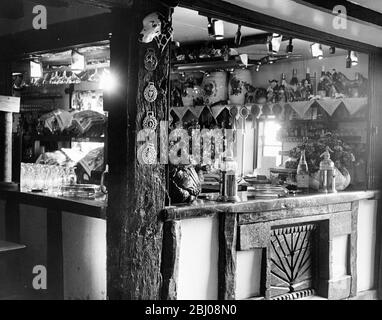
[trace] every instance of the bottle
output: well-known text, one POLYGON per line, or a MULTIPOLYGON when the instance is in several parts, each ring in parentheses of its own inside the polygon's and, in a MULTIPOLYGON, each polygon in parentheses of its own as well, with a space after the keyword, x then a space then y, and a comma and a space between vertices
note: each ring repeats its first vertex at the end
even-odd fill
POLYGON ((306 75, 307 85, 308 83, 309 94, 313 94, 312 85, 311 75, 310 72, 310 68, 307 68, 306 75))
POLYGON ((233 158, 229 156, 223 158, 223 161, 221 165, 221 171, 222 175, 220 185, 220 193, 218 201, 231 202, 236 202, 241 201, 237 193, 238 189, 236 172, 237 170, 237 165, 233 158))
POLYGON ((68 184, 73 185, 77 184, 77 176, 75 172, 76 167, 71 167, 69 171, 68 182, 68 184))
POLYGON ((302 190, 303 192, 307 192, 309 188, 309 175, 308 166, 306 161, 305 150, 302 150, 299 162, 297 169, 297 173, 296 177, 297 183, 297 188, 302 190))
POLYGON ((286 95, 286 84, 287 86, 286 79, 286 74, 284 73, 282 73, 280 85, 278 88, 278 101, 281 102, 286 102, 288 101, 286 95))
POLYGON ((292 80, 291 78, 290 84, 291 86, 298 85, 299 83, 297 76, 297 69, 293 69, 292 74, 292 80))
POLYGON ((335 174, 334 167, 335 169, 334 163, 330 158, 330 152, 328 151, 331 151, 329 147, 326 147, 326 151, 320 156, 324 158, 320 163, 319 178, 319 192, 326 193, 335 193, 337 192, 335 188, 335 174))
POLYGON ((325 74, 325 66, 322 66, 321 76, 320 77, 320 82, 319 80, 317 91, 318 89, 318 94, 323 98, 327 96, 327 93, 324 84, 324 80, 326 75, 325 74))

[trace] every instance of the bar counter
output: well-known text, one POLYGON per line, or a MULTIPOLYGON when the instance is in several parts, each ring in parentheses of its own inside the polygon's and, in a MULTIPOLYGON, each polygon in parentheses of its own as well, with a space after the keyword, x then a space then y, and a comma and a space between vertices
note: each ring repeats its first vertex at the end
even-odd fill
POLYGON ((106 214, 107 202, 104 200, 92 200, 64 197, 52 194, 28 192, 0 190, 0 199, 27 205, 42 207, 49 209, 58 209, 62 211, 71 212, 79 215, 102 219, 106 219, 106 214))
POLYGON ((205 196, 191 203, 169 206, 160 212, 161 218, 164 222, 162 270, 163 284, 162 299, 221 299, 226 300, 247 299, 286 300, 304 298, 335 299, 348 299, 375 298, 380 246, 377 231, 379 218, 377 212, 379 191, 347 191, 330 194, 315 193, 269 199, 254 198, 250 192, 239 192, 240 202, 226 203, 215 201, 216 194, 208 201, 205 196))
POLYGON ((0 190, 0 238, 25 245, 26 249, 23 257, 22 272, 26 277, 24 287, 30 290, 33 299, 47 298, 52 299, 106 299, 106 214, 107 202, 99 200, 84 200, 41 193, 0 190), (47 266, 48 290, 33 290, 32 283, 33 275, 33 268, 37 265, 47 266))

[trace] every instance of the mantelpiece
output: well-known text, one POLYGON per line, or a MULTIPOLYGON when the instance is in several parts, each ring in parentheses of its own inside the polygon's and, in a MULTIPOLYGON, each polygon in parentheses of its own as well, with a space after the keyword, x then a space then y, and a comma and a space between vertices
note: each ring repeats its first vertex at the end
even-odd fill
MULTIPOLYGON (((168 207, 161 213, 164 223, 164 245, 162 273, 164 280, 162 298, 167 299, 193 298, 185 295, 187 291, 182 288, 186 274, 194 280, 195 292, 205 290, 207 295, 194 298, 222 299, 226 300, 239 299, 296 299, 314 296, 330 299, 345 299, 358 296, 357 282, 363 288, 363 284, 357 278, 358 255, 364 253, 357 250, 357 239, 362 242, 365 235, 358 235, 358 219, 373 214, 366 210, 376 210, 376 199, 379 192, 370 191, 342 192, 330 195, 316 194, 268 200, 252 199, 244 192, 240 194, 242 202, 234 203, 222 203, 205 200, 197 200, 194 204, 168 207), (249 290, 245 296, 242 292, 243 282, 257 282, 257 290, 249 290), (198 269, 199 277, 193 278, 192 268, 198 269), (252 269, 248 272, 248 261, 256 262, 252 264, 252 269), (193 234, 189 231, 192 226, 196 228, 193 234), (201 270, 207 265, 206 274, 201 270), (207 256, 211 261, 206 261, 207 256)), ((374 248, 363 248, 366 252, 374 248)))

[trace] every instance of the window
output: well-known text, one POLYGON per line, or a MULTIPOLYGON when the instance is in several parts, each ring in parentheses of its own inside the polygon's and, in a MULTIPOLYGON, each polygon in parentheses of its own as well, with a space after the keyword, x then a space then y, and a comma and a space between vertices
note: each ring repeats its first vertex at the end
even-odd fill
POLYGON ((281 124, 277 121, 273 119, 267 119, 259 122, 258 133, 258 145, 257 168, 261 167, 261 161, 263 157, 275 157, 277 166, 282 163, 282 156, 279 154, 282 150, 282 143, 279 139, 278 133, 281 128, 281 124))

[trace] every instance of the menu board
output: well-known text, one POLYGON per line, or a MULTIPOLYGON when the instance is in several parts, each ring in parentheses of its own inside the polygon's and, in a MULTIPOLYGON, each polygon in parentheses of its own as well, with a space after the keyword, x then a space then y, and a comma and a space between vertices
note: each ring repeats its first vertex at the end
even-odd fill
POLYGON ((3 96, 0 95, 0 112, 6 112, 19 113, 20 111, 20 99, 19 97, 3 96))

